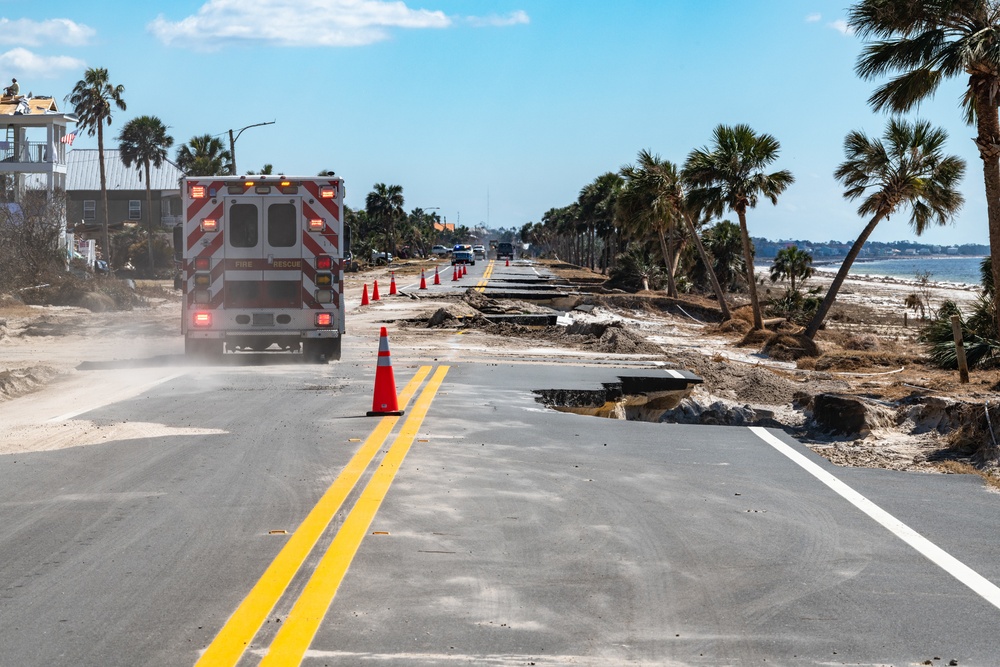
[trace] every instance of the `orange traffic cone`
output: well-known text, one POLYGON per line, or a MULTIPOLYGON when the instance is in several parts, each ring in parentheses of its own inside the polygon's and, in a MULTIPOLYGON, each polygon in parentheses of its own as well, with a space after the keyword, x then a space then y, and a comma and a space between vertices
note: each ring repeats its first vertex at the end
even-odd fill
POLYGON ((467 273, 468 269, 467 265, 462 264, 464 265, 461 265, 461 276, 463 277, 468 274, 467 273))
POLYGON ((433 283, 435 285, 439 285, 441 284, 437 266, 436 268, 435 266, 435 271, 433 283))
POLYGON ((394 272, 391 272, 391 278, 389 295, 396 295, 397 291, 396 284, 394 278, 394 272))
POLYGON ((380 300, 377 280, 374 280, 373 283, 372 297, 372 301, 376 301, 380 300))
POLYGON ((369 305, 369 301, 367 284, 364 284, 362 297, 361 304, 362 306, 369 305))
POLYGON ((381 327, 372 410, 368 412, 366 416, 399 416, 404 413, 398 409, 397 396, 388 343, 386 327, 381 327))
POLYGON ((505 262, 505 266, 509 267, 510 265, 510 261, 508 257, 505 262))
POLYGON ((459 278, 457 265, 453 267, 453 276, 452 281, 457 281, 459 278))
POLYGON ((421 276, 420 285, 419 289, 426 290, 427 288, 424 271, 422 268, 421 272, 421 276))

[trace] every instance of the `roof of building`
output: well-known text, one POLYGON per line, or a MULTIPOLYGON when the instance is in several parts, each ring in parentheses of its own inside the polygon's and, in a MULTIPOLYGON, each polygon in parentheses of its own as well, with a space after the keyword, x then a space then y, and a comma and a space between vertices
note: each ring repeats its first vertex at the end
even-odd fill
POLYGON ((40 115, 58 112, 54 99, 50 97, 5 96, 0 97, 0 115, 14 115, 22 101, 27 102, 28 113, 24 114, 23 110, 18 113, 26 115, 40 115))
MULTIPOLYGON (((66 190, 100 191, 99 154, 98 149, 74 149, 67 154, 67 169, 66 190)), ((145 190, 144 173, 142 167, 134 164, 130 167, 125 167, 120 158, 120 152, 116 149, 105 149, 105 161, 106 183, 108 191, 126 191, 145 190)), ((150 184, 152 190, 179 190, 183 173, 179 167, 169 160, 164 160, 159 168, 151 165, 150 184)))

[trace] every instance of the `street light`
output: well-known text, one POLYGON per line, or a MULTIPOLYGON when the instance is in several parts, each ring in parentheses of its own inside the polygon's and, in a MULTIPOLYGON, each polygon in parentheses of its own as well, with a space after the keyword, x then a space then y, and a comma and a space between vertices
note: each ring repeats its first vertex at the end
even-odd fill
POLYGON ((271 121, 269 122, 263 122, 244 127, 239 129, 234 136, 234 130, 232 129, 228 130, 230 144, 231 166, 231 175, 237 175, 235 152, 235 142, 244 131, 251 128, 266 125, 274 124, 277 121, 271 121))

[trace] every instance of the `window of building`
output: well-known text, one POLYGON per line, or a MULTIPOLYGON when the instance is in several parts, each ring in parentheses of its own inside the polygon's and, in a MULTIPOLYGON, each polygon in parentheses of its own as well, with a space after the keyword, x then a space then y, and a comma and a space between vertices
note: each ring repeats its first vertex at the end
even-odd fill
POLYGON ((96 220, 96 200, 84 200, 83 205, 83 219, 86 221, 91 221, 96 220))
POLYGON ((129 220, 141 220, 141 200, 129 200, 129 220))

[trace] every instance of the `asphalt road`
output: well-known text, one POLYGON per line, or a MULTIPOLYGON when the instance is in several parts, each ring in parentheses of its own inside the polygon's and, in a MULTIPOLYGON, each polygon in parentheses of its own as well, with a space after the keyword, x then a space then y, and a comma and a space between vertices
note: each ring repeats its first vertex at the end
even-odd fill
MULTIPOLYGON (((195 665, 842 665, 996 665, 1000 656, 997 547, 1000 499, 972 477, 836 468, 781 433, 740 428, 635 423, 558 413, 536 403, 533 389, 591 388, 616 376, 611 368, 451 362, 419 364, 394 355, 394 371, 405 415, 370 418, 375 351, 351 351, 342 363, 323 366, 288 363, 173 369, 167 380, 132 398, 110 402, 78 416, 99 424, 130 420, 162 424, 172 434, 0 458, 0 666, 82 666, 195 665)), ((0 405, 2 416, 31 395, 0 405)))

